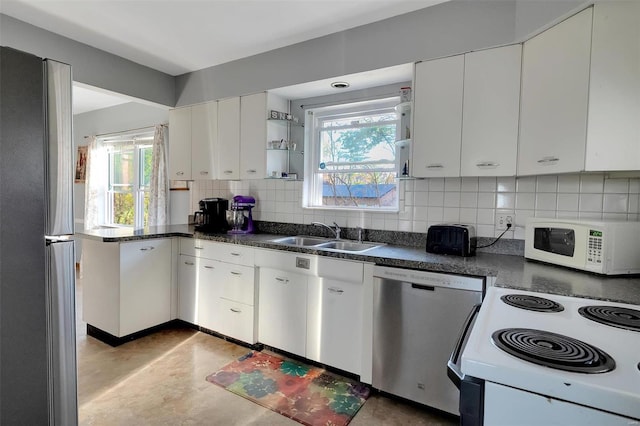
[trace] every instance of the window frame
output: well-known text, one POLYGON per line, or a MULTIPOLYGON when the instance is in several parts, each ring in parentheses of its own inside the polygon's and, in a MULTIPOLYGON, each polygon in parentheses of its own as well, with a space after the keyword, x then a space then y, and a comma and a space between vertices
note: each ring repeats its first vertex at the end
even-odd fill
MULTIPOLYGON (((332 118, 341 119, 364 115, 371 116, 392 111, 396 113, 395 108, 400 102, 400 97, 396 95, 362 101, 350 101, 346 103, 323 106, 306 110, 305 130, 305 152, 309 154, 305 156, 305 177, 303 185, 303 208, 308 209, 369 212, 391 213, 398 212, 400 207, 400 185, 397 179, 393 179, 396 193, 395 205, 387 207, 379 206, 357 206, 323 205, 321 201, 323 197, 323 180, 320 176, 328 172, 320 170, 321 146, 321 133, 323 128, 320 123, 332 118)), ((381 168, 355 170, 351 173, 381 172, 386 173, 397 173, 397 152, 394 152, 394 158, 390 160, 351 162, 346 163, 356 165, 379 164, 389 164, 393 167, 387 169, 381 168)), ((395 123, 396 141, 401 133, 401 119, 398 115, 395 120, 385 123, 395 123)), ((376 123, 365 123, 363 124, 344 126, 344 129, 375 127, 376 123)), ((333 174, 346 173, 343 171, 328 171, 333 174)), ((324 163, 328 165, 339 165, 344 163, 324 163)))
POLYGON ((144 167, 144 150, 148 149, 153 150, 153 131, 135 134, 137 135, 127 135, 112 137, 105 137, 100 139, 102 146, 106 149, 107 165, 106 169, 107 173, 104 190, 105 194, 104 201, 104 221, 105 225, 110 227, 129 228, 139 229, 145 227, 144 218, 144 204, 145 194, 150 193, 150 185, 144 185, 143 179, 144 167), (134 168, 133 173, 133 180, 131 184, 113 184, 112 182, 114 175, 114 155, 116 151, 125 152, 130 149, 132 151, 134 168), (131 225, 115 223, 114 199, 114 195, 119 193, 124 194, 130 193, 133 195, 134 213, 134 223, 131 225), (113 189, 113 185, 122 187, 131 186, 131 190, 121 190, 113 189))

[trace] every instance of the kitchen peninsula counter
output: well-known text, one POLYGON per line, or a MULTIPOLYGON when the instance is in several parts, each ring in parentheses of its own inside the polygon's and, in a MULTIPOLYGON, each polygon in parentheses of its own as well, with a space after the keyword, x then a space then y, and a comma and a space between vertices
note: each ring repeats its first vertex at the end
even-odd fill
POLYGON ((184 237, 294 252, 375 263, 379 265, 446 273, 487 277, 494 277, 496 286, 538 292, 636 304, 640 305, 640 276, 620 277, 611 278, 526 260, 522 256, 480 253, 472 257, 463 257, 431 254, 420 248, 391 245, 385 245, 360 253, 344 253, 312 248, 286 245, 272 242, 273 239, 284 236, 264 233, 243 235, 210 234, 197 231, 190 225, 171 225, 162 227, 152 227, 138 230, 118 228, 106 228, 78 233, 78 236, 107 243, 133 241, 153 238, 184 237))

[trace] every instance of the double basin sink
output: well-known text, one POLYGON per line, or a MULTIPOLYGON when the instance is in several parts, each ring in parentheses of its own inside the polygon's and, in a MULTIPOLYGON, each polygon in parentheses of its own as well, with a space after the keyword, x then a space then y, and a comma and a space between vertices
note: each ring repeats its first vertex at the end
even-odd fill
POLYGON ((385 245, 380 243, 366 243, 353 241, 329 239, 319 237, 307 236, 290 236, 271 240, 271 242, 281 244, 293 246, 325 250, 348 253, 360 253, 385 245))

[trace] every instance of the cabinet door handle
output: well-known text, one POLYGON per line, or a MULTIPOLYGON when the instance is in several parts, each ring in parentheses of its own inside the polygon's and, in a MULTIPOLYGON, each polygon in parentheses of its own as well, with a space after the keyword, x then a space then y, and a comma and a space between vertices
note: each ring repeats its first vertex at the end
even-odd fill
POLYGON ((200 171, 200 175, 207 175, 210 173, 207 171, 200 171))
POLYGON ((344 293, 344 290, 341 289, 336 287, 330 287, 328 288, 329 292, 333 293, 340 294, 344 293))
POLYGON ((144 247, 140 248, 140 251, 149 251, 155 249, 155 247, 151 246, 147 246, 149 247, 144 247))
POLYGON ((547 156, 549 157, 544 157, 541 159, 536 161, 541 165, 551 165, 559 161, 559 158, 557 157, 547 156))
POLYGON ((233 174, 233 171, 231 170, 225 170, 223 173, 227 175, 232 174, 233 174))
POLYGON ((215 269, 214 267, 209 265, 205 265, 204 268, 209 269, 215 269))
POLYGON ((496 168, 500 165, 499 163, 491 162, 481 162, 476 164, 476 166, 480 168, 496 168))
POLYGON ((180 171, 176 172, 176 175, 181 176, 185 175, 184 174, 184 172, 183 171, 180 171))
POLYGON ((277 277, 275 279, 280 282, 286 283, 290 281, 287 278, 277 277))
POLYGON ((250 174, 254 174, 257 173, 257 170, 253 169, 249 169, 245 171, 250 174))
POLYGON ((239 276, 243 274, 240 272, 235 271, 231 271, 229 272, 233 275, 239 276))
POLYGON ((441 169, 445 167, 441 164, 429 164, 425 167, 427 168, 434 169, 441 169))
POLYGON ((195 264, 192 262, 185 261, 184 264, 187 265, 192 266, 195 264))
POLYGON ((195 246, 194 249, 197 250, 201 250, 204 248, 202 247, 195 246))
POLYGON ((241 253, 233 252, 229 253, 233 256, 241 256, 241 253))
POLYGON ((237 309, 231 308, 230 307, 230 311, 236 313, 241 313, 242 311, 237 309))

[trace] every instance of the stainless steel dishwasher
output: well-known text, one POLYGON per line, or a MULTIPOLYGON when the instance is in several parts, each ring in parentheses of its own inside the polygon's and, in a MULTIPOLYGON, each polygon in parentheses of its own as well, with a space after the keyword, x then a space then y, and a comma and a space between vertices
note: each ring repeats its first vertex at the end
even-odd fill
POLYGON ((468 314, 474 305, 481 303, 485 281, 481 278, 377 266, 374 269, 373 367, 372 384, 374 388, 454 414, 459 416, 459 391, 447 377, 447 362, 468 314))

